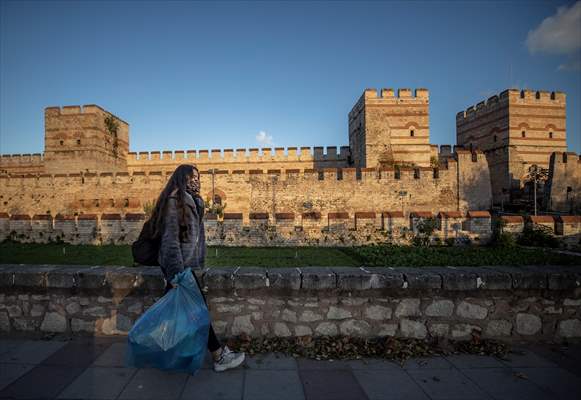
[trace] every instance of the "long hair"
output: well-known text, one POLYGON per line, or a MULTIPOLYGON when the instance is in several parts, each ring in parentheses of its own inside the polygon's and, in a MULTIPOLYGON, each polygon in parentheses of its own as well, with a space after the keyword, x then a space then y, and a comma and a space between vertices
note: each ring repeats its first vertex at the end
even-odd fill
POLYGON ((160 236, 163 228, 163 223, 164 211, 167 205, 168 198, 173 191, 177 188, 178 190, 176 194, 177 198, 178 220, 180 228, 180 241, 187 241, 188 229, 186 218, 186 210, 184 198, 186 194, 186 187, 192 176, 195 171, 199 172, 196 166, 192 164, 182 164, 178 166, 169 179, 165 187, 159 195, 151 216, 151 223, 150 227, 152 237, 156 238, 160 236))

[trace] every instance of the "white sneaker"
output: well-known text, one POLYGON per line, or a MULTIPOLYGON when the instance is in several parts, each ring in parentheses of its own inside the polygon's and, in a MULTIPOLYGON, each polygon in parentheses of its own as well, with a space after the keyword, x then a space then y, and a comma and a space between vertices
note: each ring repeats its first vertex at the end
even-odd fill
POLYGON ((221 356, 218 360, 214 362, 214 371, 219 372, 239 366, 245 359, 245 352, 234 352, 229 349, 227 345, 225 345, 222 350, 221 356))

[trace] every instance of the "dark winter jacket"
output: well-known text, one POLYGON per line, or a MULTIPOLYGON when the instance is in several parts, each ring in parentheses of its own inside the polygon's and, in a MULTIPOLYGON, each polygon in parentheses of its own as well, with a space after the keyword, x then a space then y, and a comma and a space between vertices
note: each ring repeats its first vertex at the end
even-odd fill
POLYGON ((179 228, 177 204, 177 196, 169 196, 164 213, 161 237, 161 242, 158 260, 163 273, 167 281, 170 282, 176 274, 191 266, 192 270, 204 268, 206 247, 203 218, 204 214, 204 202, 202 198, 198 196, 193 197, 186 191, 185 201, 187 225, 189 230, 189 238, 187 242, 180 242, 179 237, 179 228))

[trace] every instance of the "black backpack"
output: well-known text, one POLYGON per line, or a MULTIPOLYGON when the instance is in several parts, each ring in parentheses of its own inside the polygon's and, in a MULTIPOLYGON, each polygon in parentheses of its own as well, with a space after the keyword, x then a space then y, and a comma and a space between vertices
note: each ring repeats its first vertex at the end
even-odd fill
POLYGON ((153 238, 151 235, 151 225, 153 222, 150 217, 145 223, 138 238, 135 242, 132 243, 132 254, 135 262, 147 266, 159 266, 158 258, 161 241, 161 237, 153 238))

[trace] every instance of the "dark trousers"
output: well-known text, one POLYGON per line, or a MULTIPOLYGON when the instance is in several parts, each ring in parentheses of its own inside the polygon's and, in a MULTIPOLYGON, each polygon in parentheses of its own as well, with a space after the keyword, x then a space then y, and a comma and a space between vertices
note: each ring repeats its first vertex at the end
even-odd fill
MULTIPOLYGON (((221 345, 217 337, 210 322, 208 341, 208 351, 213 352, 221 348, 221 345)), ((207 301, 201 286, 196 275, 192 270, 192 274, 199 288, 203 298, 207 306, 207 301)), ((164 295, 173 288, 170 282, 166 282, 166 285, 164 295)))

